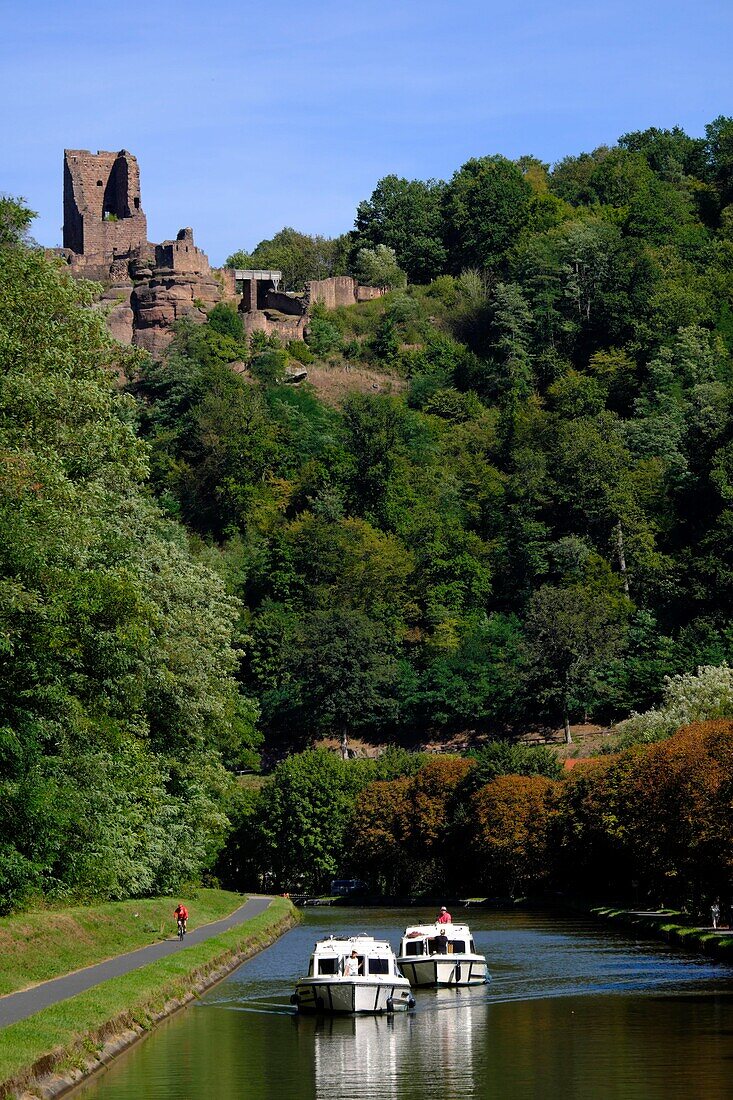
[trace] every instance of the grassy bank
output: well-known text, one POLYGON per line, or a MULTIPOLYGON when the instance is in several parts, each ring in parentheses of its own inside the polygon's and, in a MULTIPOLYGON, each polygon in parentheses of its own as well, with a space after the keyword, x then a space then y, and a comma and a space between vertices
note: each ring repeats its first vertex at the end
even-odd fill
POLYGON ((243 924, 199 945, 183 949, 174 955, 107 982, 0 1030, 0 1096, 12 1096, 40 1073, 62 1073, 80 1068, 94 1058, 96 1052, 110 1035, 130 1028, 149 1029, 170 1002, 185 999, 196 985, 214 972, 233 963, 238 957, 252 953, 265 946, 298 920, 297 912, 287 899, 275 898, 268 910, 243 924))
POLYGON ((245 897, 233 892, 200 888, 183 898, 166 897, 56 909, 39 909, 0 919, 0 996, 159 941, 175 934, 176 924, 173 912, 178 900, 184 900, 190 912, 191 929, 227 916, 245 902, 245 897))
POLYGON ((714 955, 728 962, 733 962, 733 930, 716 930, 691 924, 684 913, 677 911, 639 911, 607 907, 597 907, 590 910, 593 915, 645 933, 666 940, 688 950, 714 955))

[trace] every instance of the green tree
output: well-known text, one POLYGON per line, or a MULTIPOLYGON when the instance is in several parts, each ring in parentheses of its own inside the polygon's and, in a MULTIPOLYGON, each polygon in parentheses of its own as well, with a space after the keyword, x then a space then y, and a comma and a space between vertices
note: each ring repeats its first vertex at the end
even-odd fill
POLYGON ((733 118, 721 115, 706 126, 706 150, 708 158, 709 172, 712 182, 716 185, 719 194, 720 208, 725 207, 733 201, 733 135, 733 118))
POLYGON ((1 905, 9 909, 29 891, 114 897, 171 890, 198 875, 214 858, 228 827, 224 809, 231 780, 223 761, 235 767, 256 752, 255 711, 239 693, 234 674, 239 664, 235 644, 239 605, 227 595, 219 577, 191 556, 185 531, 162 516, 145 487, 148 452, 136 433, 134 401, 118 392, 114 379, 139 360, 107 337, 99 314, 89 308, 94 290, 23 244, 23 223, 15 219, 16 232, 0 249, 0 343, 5 367, 0 385, 0 445, 4 458, 0 492, 0 586, 4 595, 0 629, 4 659, 0 688, 0 723, 7 748, 1 778, 5 822, 0 844, 1 905))
MULTIPOLYGON (((355 250, 376 248, 381 244, 394 251, 396 262, 412 283, 427 283, 445 270, 447 256, 443 240, 442 199, 444 184, 434 181, 405 180, 392 175, 379 180, 369 200, 359 203, 356 217, 355 250)), ((383 285, 377 282, 370 285, 383 285)))
POLYGON ((592 696, 593 680, 600 665, 616 653, 623 639, 623 613, 616 602, 595 592, 576 586, 561 588, 543 586, 534 593, 530 602, 525 627, 529 683, 535 687, 540 698, 561 716, 567 743, 571 743, 570 726, 570 712, 586 704, 592 696))
POLYGON ((374 776, 375 766, 372 761, 344 761, 326 749, 317 749, 291 756, 279 764, 262 792, 258 809, 256 842, 260 847, 259 860, 264 876, 264 884, 271 889, 318 891, 327 889, 330 879, 338 874, 346 857, 345 838, 357 794, 374 776))
POLYGON ((406 282, 406 276, 404 272, 399 266, 395 250, 383 244, 378 244, 373 248, 362 248, 357 252, 354 263, 354 274, 358 281, 364 285, 390 289, 404 286, 406 282))
POLYGON ((516 165, 500 156, 469 159, 454 175, 445 190, 444 209, 447 243, 451 270, 458 272, 467 267, 494 268, 500 264, 527 221, 531 188, 516 165))
POLYGON ((353 731, 383 728, 390 725, 397 716, 396 679, 396 648, 387 631, 358 610, 335 609, 314 611, 304 622, 298 640, 301 652, 297 676, 300 687, 299 721, 305 733, 340 736, 353 731))
POLYGON ((330 239, 322 236, 304 234, 291 227, 284 227, 271 238, 260 241, 250 254, 241 250, 232 254, 226 261, 227 267, 276 269, 282 271, 282 285, 285 290, 301 290, 308 281, 345 273, 347 248, 345 240, 341 238, 330 239))

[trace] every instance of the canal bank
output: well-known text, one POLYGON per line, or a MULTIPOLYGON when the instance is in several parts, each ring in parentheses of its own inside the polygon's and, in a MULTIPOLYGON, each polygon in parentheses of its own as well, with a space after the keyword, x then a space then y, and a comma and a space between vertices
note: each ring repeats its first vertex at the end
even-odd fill
POLYGON ((729 963, 733 962, 733 929, 715 929, 684 923, 684 914, 678 911, 653 911, 635 910, 607 907, 590 907, 577 907, 602 920, 614 923, 624 928, 641 932, 648 936, 664 940, 687 951, 709 955, 729 963))
POLYGON ((150 1031, 159 1022, 179 1010, 250 957, 268 946, 299 921, 297 912, 287 899, 273 898, 266 910, 223 933, 191 946, 182 946, 173 954, 109 980, 75 996, 65 999, 0 1030, 0 1097, 42 1096, 49 1097, 61 1096, 150 1031))

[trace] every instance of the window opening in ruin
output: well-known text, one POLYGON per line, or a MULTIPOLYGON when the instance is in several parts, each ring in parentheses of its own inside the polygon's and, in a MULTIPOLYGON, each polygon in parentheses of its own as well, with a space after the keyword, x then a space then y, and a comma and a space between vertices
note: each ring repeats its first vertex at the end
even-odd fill
POLYGON ((134 202, 135 209, 139 209, 140 207, 140 201, 139 197, 135 197, 134 202))
POLYGON ((97 187, 101 187, 103 186, 103 182, 102 180, 98 180, 97 183, 97 187))
POLYGON ((118 158, 115 162, 110 173, 105 190, 103 204, 103 219, 107 221, 114 221, 131 216, 129 205, 129 188, 127 165, 123 158, 118 158))

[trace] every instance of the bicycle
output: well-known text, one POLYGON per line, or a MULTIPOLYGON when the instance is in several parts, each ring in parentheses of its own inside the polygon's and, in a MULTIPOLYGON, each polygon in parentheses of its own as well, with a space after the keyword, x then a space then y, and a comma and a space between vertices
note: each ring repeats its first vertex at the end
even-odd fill
POLYGON ((181 942, 187 931, 186 926, 186 922, 185 918, 178 918, 177 924, 177 928, 178 938, 181 942))

